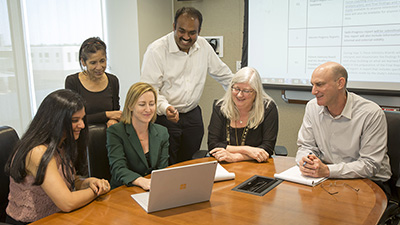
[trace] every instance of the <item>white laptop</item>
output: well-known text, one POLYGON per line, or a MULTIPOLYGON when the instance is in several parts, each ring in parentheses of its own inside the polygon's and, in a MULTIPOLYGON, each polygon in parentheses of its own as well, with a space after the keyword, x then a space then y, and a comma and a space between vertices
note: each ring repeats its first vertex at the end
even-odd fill
POLYGON ((151 184, 150 191, 131 195, 132 198, 148 213, 157 211, 167 209, 210 200, 217 164, 217 160, 208 162, 194 164, 157 170, 152 171, 151 178, 151 184))

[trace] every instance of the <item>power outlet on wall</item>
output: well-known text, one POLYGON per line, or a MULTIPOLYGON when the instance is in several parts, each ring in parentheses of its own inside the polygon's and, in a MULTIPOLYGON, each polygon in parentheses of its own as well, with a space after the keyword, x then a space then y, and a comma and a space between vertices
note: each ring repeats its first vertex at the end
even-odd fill
POLYGON ((220 58, 223 57, 223 36, 204 36, 204 37, 210 44, 213 48, 216 53, 220 58))

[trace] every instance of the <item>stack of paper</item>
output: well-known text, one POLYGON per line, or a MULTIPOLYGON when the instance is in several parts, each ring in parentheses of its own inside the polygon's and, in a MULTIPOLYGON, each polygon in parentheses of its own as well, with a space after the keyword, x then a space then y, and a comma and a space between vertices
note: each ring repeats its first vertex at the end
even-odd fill
POLYGON ((214 181, 215 182, 217 181, 230 180, 235 178, 235 173, 228 172, 227 170, 218 163, 217 166, 214 181))
POLYGON ((306 185, 313 186, 317 185, 327 179, 326 177, 319 178, 315 178, 302 175, 300 171, 300 168, 296 165, 280 173, 278 173, 274 174, 274 177, 280 179, 284 180, 298 183, 306 185))

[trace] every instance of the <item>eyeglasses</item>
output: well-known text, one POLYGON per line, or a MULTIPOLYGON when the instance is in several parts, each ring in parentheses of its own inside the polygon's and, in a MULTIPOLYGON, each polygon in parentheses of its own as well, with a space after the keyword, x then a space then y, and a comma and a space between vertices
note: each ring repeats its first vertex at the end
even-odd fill
POLYGON ((330 188, 335 187, 344 187, 344 186, 354 191, 358 194, 358 193, 360 189, 355 188, 350 185, 346 183, 337 183, 335 180, 335 182, 327 184, 321 184, 321 186, 325 192, 326 190, 326 192, 331 195, 335 195, 339 193, 339 191, 330 191, 330 188))
POLYGON ((231 88, 233 93, 235 94, 239 94, 239 92, 242 92, 243 95, 249 95, 254 92, 254 90, 244 89, 242 90, 236 87, 233 87, 231 88))

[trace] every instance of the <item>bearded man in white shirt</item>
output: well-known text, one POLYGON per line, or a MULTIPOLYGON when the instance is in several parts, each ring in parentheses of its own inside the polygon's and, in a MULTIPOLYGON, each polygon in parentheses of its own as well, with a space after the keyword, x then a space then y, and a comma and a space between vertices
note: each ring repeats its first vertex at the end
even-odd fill
POLYGON ((345 178, 369 178, 374 181, 388 194, 390 189, 387 183, 391 176, 391 172, 387 150, 387 124, 383 110, 376 104, 346 90, 347 72, 343 66, 334 62, 327 62, 317 67, 311 77, 312 93, 316 97, 307 103, 306 109, 302 125, 299 131, 297 144, 298 148, 296 159, 303 175, 314 177, 345 178))
POLYGON ((156 123, 160 124, 168 128, 170 137, 169 160, 170 165, 179 162, 191 159, 193 154, 199 150, 204 132, 201 110, 198 104, 204 88, 207 72, 226 89, 233 75, 228 66, 220 60, 209 43, 204 38, 199 36, 202 22, 202 16, 199 11, 191 7, 184 7, 177 10, 173 26, 173 31, 150 44, 144 56, 141 74, 141 81, 148 83, 155 87, 158 91, 157 119, 156 123))

